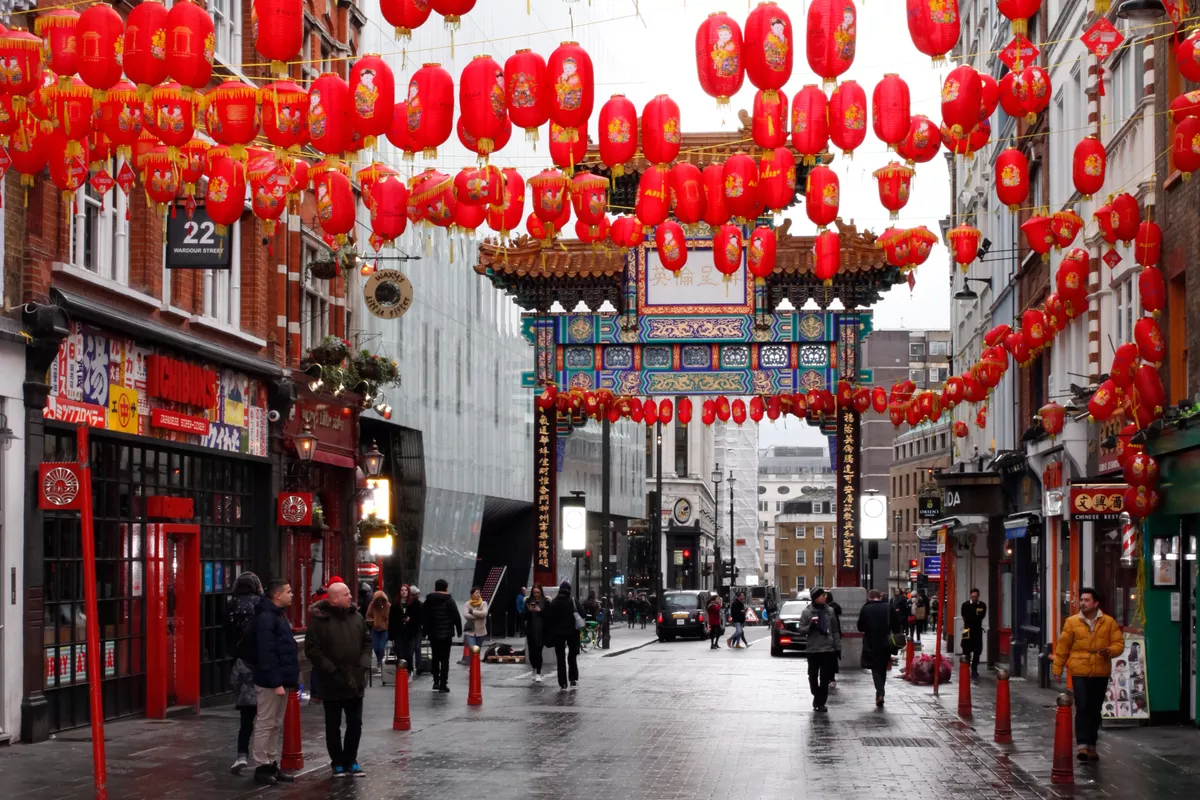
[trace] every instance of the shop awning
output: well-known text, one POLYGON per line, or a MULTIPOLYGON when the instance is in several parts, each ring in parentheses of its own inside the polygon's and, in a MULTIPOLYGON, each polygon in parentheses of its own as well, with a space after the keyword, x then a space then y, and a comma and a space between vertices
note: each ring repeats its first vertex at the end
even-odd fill
POLYGON ((70 317, 85 319, 136 338, 159 344, 242 372, 253 377, 275 379, 284 378, 284 371, 272 361, 244 353, 148 320, 103 302, 64 290, 56 288, 51 291, 51 299, 67 312, 70 317))
POLYGON ((323 451, 318 448, 313 455, 313 460, 317 462, 342 468, 354 469, 357 466, 353 458, 340 454, 323 451))
POLYGON ((1005 539, 1010 540, 1027 538, 1029 526, 1039 524, 1040 520, 1038 515, 1030 513, 1022 513, 1008 517, 1004 520, 1005 534, 1005 539))

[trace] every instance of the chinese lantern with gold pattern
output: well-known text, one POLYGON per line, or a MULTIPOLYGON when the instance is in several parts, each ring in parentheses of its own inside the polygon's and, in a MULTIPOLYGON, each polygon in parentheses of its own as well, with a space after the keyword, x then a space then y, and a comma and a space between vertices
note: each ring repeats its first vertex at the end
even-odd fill
POLYGON ((1052 218, 1036 213, 1020 226, 1031 249, 1041 255, 1043 261, 1048 260, 1048 255, 1056 240, 1053 230, 1053 222, 1052 218))
POLYGON ((739 152, 729 158, 723 165, 724 187, 724 197, 726 206, 733 217, 750 222, 757 218, 761 206, 758 196, 758 183, 759 177, 757 164, 750 156, 739 152))
POLYGON ((478 142, 477 151, 486 158, 494 150, 496 138, 501 134, 508 119, 507 102, 504 80, 504 72, 498 63, 489 55, 477 55, 463 69, 459 85, 459 101, 463 127, 478 142))
POLYGON ((559 220, 565 207, 569 209, 567 198, 569 181, 562 172, 555 170, 544 170, 529 179, 527 183, 531 198, 534 214, 543 225, 550 225, 559 220))
POLYGON ((167 31, 167 63, 169 76, 183 86, 185 93, 205 88, 211 79, 215 53, 215 29, 213 19, 206 10, 191 0, 176 0, 169 9, 166 27, 167 31))
POLYGON ((76 27, 77 42, 80 49, 77 62, 79 76, 95 92, 97 100, 103 100, 105 91, 121 80, 123 68, 124 22, 120 15, 111 6, 101 3, 88 8, 81 14, 76 27))
POLYGON ((92 91, 80 78, 76 77, 65 81, 61 80, 43 90, 55 129, 61 132, 67 140, 67 155, 77 155, 83 151, 81 144, 92 132, 93 121, 92 91))
MULTIPOLYGON (((353 102, 352 122, 356 130, 364 136, 363 148, 374 149, 378 138, 386 136, 391 128, 395 104, 395 79, 390 67, 378 54, 367 54, 356 60, 350 72, 349 88, 353 102)), ((503 87, 500 91, 500 102, 503 109, 503 87)))
POLYGON ((334 237, 339 246, 344 243, 348 234, 352 232, 355 221, 356 202, 349 178, 338 169, 323 166, 313 169, 312 183, 316 199, 317 219, 323 233, 334 237))
POLYGON ((632 159, 637 152, 638 138, 638 122, 636 108, 623 94, 615 94, 602 106, 599 117, 599 138, 598 147, 601 161, 611 170, 614 178, 625 174, 624 164, 632 159))
POLYGON ((696 165, 685 162, 678 162, 671 167, 669 181, 671 197, 671 212, 682 224, 696 224, 704 217, 705 203, 702 173, 696 165))
POLYGON ((1007 148, 998 155, 995 162, 995 184, 998 199, 1012 211, 1018 210, 1028 197, 1029 187, 1029 166, 1027 157, 1023 152, 1015 148, 1007 148))
MULTIPOLYGON (((77 12, 68 8, 53 8, 40 14, 34 21, 34 33, 44 41, 44 64, 62 80, 68 79, 78 71, 78 57, 80 51, 77 34, 77 27, 80 16, 77 12)), ((9 63, 4 61, 5 69, 11 69, 9 63)))
POLYGON ((166 144, 173 155, 175 151, 192 139, 194 132, 195 108, 197 99, 193 93, 185 93, 185 89, 178 82, 170 81, 152 88, 145 109, 148 113, 143 115, 143 125, 144 129, 166 144))
POLYGON ((184 197, 190 197, 194 196, 196 185, 202 176, 207 165, 207 154, 210 148, 208 142, 202 139, 194 138, 179 149, 178 161, 180 168, 180 176, 184 197))
POLYGON ((1121 193, 1112 198, 1111 205, 1115 232, 1118 239, 1128 245, 1135 239, 1141 219, 1139 207, 1136 199, 1128 193, 1121 193))
POLYGON ((876 179, 879 198, 882 205, 889 210, 891 219, 897 219, 899 211, 908 203, 910 183, 914 173, 912 169, 894 161, 874 172, 872 176, 876 179))
POLYGON ((217 227, 218 235, 225 235, 228 227, 238 221, 242 214, 247 190, 245 168, 242 162, 227 155, 218 155, 211 158, 207 171, 208 181, 205 202, 206 211, 217 227))
POLYGON ((1074 148, 1072 169, 1073 185, 1086 201, 1102 189, 1105 178, 1107 158, 1104 146, 1095 135, 1089 135, 1080 140, 1074 148))
POLYGON ((592 61, 586 51, 575 42, 564 42, 553 51, 547 61, 546 76, 549 119, 563 127, 585 130, 594 105, 594 78, 592 61))
POLYGON ((169 13, 165 5, 157 0, 145 0, 135 6, 129 14, 126 24, 123 43, 123 64, 126 75, 136 84, 139 95, 143 100, 149 95, 150 89, 166 80, 168 75, 167 50, 167 29, 169 13))
POLYGON ((669 183, 670 170, 664 165, 651 165, 640 177, 635 206, 635 215, 646 226, 653 227, 666 220, 670 209, 669 194, 670 190, 669 183))
POLYGON ((729 98, 740 90, 745 76, 745 68, 743 64, 743 38, 741 28, 733 18, 722 12, 710 13, 697 30, 695 41, 695 56, 699 82, 705 93, 716 99, 719 108, 729 106, 729 98))
POLYGON ((250 152, 247 165, 252 212, 255 216, 264 222, 264 230, 268 236, 274 235, 276 224, 286 207, 286 197, 292 178, 288 164, 276 158, 275 154, 265 149, 253 148, 250 152))
POLYGON ((1144 268, 1157 267, 1161 255, 1162 233, 1160 226, 1155 222, 1149 220, 1141 222, 1134 240, 1134 252, 1136 264, 1144 268))
POLYGON ((918 51, 930 57, 935 64, 945 61, 946 54, 953 50, 959 39, 961 25, 958 0, 906 0, 907 24, 914 45, 918 51))
POLYGON ((807 216, 822 231, 837 218, 840 204, 840 188, 838 176, 831 168, 819 165, 810 170, 806 179, 805 208, 807 216))
POLYGON ((295 59, 301 52, 304 34, 303 22, 304 12, 302 0, 252 0, 251 19, 252 36, 257 52, 270 61, 271 74, 281 76, 286 75, 287 69, 286 63, 295 59))
POLYGON ((775 149, 786 143, 788 136, 788 102, 786 93, 776 92, 768 93, 761 90, 755 93, 751 122, 751 135, 755 144, 764 151, 762 157, 763 161, 769 161, 773 156, 775 149))
POLYGON ((381 12, 387 22, 394 27, 395 39, 411 40, 412 31, 425 23, 428 19, 432 11, 427 0, 381 0, 380 5, 381 12))
POLYGON ((622 215, 613 220, 610 226, 610 236, 614 244, 624 253, 630 248, 639 246, 645 240, 645 228, 635 217, 628 215, 622 215))
POLYGON ((1049 75, 1040 65, 1032 64, 1022 69, 1015 78, 1013 85, 1022 108, 1026 114, 1026 121, 1031 124, 1036 121, 1037 115, 1048 106, 1051 94, 1051 80, 1049 75))
POLYGON ((896 147, 897 153, 905 159, 909 166, 919 163, 928 163, 938 152, 941 145, 941 138, 938 126, 926 116, 917 114, 912 116, 908 132, 904 138, 896 147))
POLYGON ((502 202, 498 205, 491 206, 488 210, 487 219, 489 226, 506 238, 509 231, 516 229, 524 215, 525 193, 525 181, 517 170, 505 167, 502 171, 502 202))
POLYGON ((437 63, 426 63, 414 73, 408 85, 407 112, 408 129, 416 146, 420 148, 426 158, 435 158, 439 147, 447 141, 453 128, 454 99, 453 80, 449 73, 437 63))
POLYGON ((742 264, 743 240, 741 227, 731 224, 725 224, 715 230, 712 239, 712 248, 714 264, 723 277, 724 283, 729 283, 733 275, 737 273, 742 264))
POLYGON ((136 87, 130 81, 121 81, 108 91, 106 99, 97 106, 98 124, 100 129, 109 139, 116 150, 118 155, 128 160, 131 154, 131 149, 143 129, 143 103, 138 99, 136 87))
POLYGON ((813 72, 824 79, 826 85, 832 86, 840 75, 846 72, 853 63, 856 49, 857 25, 857 13, 853 0, 814 0, 809 5, 806 30, 806 55, 808 63, 813 72))
POLYGON ((42 40, 25 30, 15 29, 0 30, 0 63, 5 64, 6 68, 0 71, 0 93, 12 96, 14 110, 19 113, 25 110, 26 97, 34 92, 42 82, 43 77, 42 60, 42 40))
POLYGON ((608 202, 607 198, 609 182, 606 178, 588 173, 581 173, 574 176, 570 185, 570 197, 577 218, 586 226, 597 226, 606 221, 608 202))
POLYGON ((574 167, 585 158, 587 150, 587 141, 585 136, 581 136, 579 129, 569 128, 563 128, 551 121, 550 126, 549 148, 551 159, 555 166, 559 168, 569 175, 574 172, 574 167))
POLYGON ((259 127, 258 98, 259 91, 257 87, 235 80, 222 82, 201 99, 205 112, 206 130, 217 143, 228 147, 232 158, 245 160, 246 146, 253 142, 259 127))
POLYGON ((76 192, 87 182, 88 174, 86 155, 78 142, 74 143, 75 153, 68 152, 68 141, 63 132, 57 128, 48 135, 46 148, 50 179, 54 186, 61 191, 64 203, 71 204, 76 201, 76 192))
POLYGON ((973 128, 980 119, 982 92, 979 74, 973 67, 964 64, 957 67, 948 74, 943 84, 941 96, 941 103, 943 120, 953 136, 962 136, 973 128))
POLYGON ((1157 367, 1162 361, 1166 352, 1166 346, 1159 323, 1152 317, 1148 316, 1140 319, 1135 323, 1133 332, 1140 358, 1145 362, 1157 367))
POLYGON ((307 94, 299 85, 287 80, 282 80, 265 85, 261 91, 261 128, 268 142, 279 149, 297 154, 308 139, 307 112, 309 103, 307 94))
MULTIPOLYGON (((542 56, 526 48, 518 50, 506 60, 504 67, 504 77, 508 114, 512 124, 525 129, 528 141, 536 142, 538 138, 538 129, 549 120, 548 95, 551 88, 546 80, 546 63, 542 56)), ((415 0, 404 0, 411 3, 415 0)))
POLYGON ((403 234, 407 227, 407 219, 408 189, 403 180, 394 175, 386 175, 371 186, 371 219, 372 233, 382 243, 389 243, 403 234))
MULTIPOLYGON (((326 155, 326 164, 330 166, 336 165, 342 153, 351 147, 350 131, 352 127, 352 101, 349 84, 335 73, 323 73, 310 84, 308 95, 307 122, 309 143, 316 149, 326 155)), ((412 130, 410 105, 410 131, 412 130)))
POLYGON ((777 252, 777 240, 775 231, 771 228, 759 225, 752 233, 747 246, 746 263, 750 274, 756 278, 756 283, 760 284, 774 272, 777 252))
POLYGON ((924 226, 918 226, 909 230, 908 234, 910 261, 910 265, 914 267, 924 264, 938 240, 936 235, 924 226))
POLYGON ((500 205, 503 201, 503 173, 493 165, 483 167, 465 167, 458 172, 454 179, 454 191, 456 199, 460 204, 475 206, 487 206, 500 205))
POLYGON ((792 73, 794 53, 790 18, 776 2, 759 2, 749 14, 744 27, 743 44, 743 58, 747 77, 756 88, 767 91, 778 91, 785 85, 792 73))
POLYGON ((655 244, 660 262, 664 268, 672 272, 677 272, 685 265, 687 258, 687 249, 683 229, 677 222, 667 221, 657 226, 655 230, 655 244))
POLYGON ((853 151, 866 140, 867 100, 864 90, 854 80, 848 80, 839 84, 834 90, 830 98, 828 107, 829 135, 831 142, 845 153, 846 157, 852 157, 853 151))
POLYGON ((641 119, 641 138, 643 154, 652 165, 667 164, 673 161, 679 153, 681 138, 679 106, 667 95, 661 93, 648 102, 644 108, 641 119))
POLYGON ((740 398, 735 398, 731 404, 731 415, 734 422, 739 426, 743 425, 747 418, 747 412, 744 400, 740 398))
POLYGON ((817 234, 814 245, 814 274, 827 286, 832 285, 832 280, 840 268, 840 237, 837 232, 825 230, 817 234))
POLYGON ((803 165, 813 165, 820 154, 828 148, 829 136, 828 101, 823 91, 817 85, 805 85, 793 98, 791 113, 791 123, 792 145, 803 158, 803 165))
POLYGON ((1143 309, 1147 312, 1157 315, 1165 306, 1166 299, 1164 279, 1160 270, 1155 267, 1144 267, 1139 277, 1139 293, 1143 309))
POLYGON ((906 82, 896 74, 887 73, 874 88, 872 102, 872 123, 875 136, 891 148, 898 146, 907 136, 911 128, 911 104, 909 88, 906 82))
POLYGON ((977 258, 981 233, 979 229, 964 223, 957 226, 946 234, 947 242, 954 251, 955 260, 965 274, 969 267, 977 258))
POLYGON ((724 189, 724 170, 722 164, 715 162, 706 166, 702 172, 702 184, 705 198, 703 219, 710 228, 715 228, 728 222, 731 216, 725 200, 724 189))
POLYGON ((909 232, 905 229, 888 228, 877 238, 877 244, 883 248, 886 264, 906 271, 911 265, 909 237, 909 232))
POLYGON ((795 200, 795 184, 796 174, 794 157, 788 147, 777 147, 772 154, 772 158, 768 159, 765 154, 759 166, 759 198, 763 206, 770 212, 778 214, 795 200))
POLYGON ((1052 216, 1052 227, 1055 238, 1055 247, 1060 250, 1071 245, 1084 225, 1083 219, 1071 209, 1054 212, 1052 216))

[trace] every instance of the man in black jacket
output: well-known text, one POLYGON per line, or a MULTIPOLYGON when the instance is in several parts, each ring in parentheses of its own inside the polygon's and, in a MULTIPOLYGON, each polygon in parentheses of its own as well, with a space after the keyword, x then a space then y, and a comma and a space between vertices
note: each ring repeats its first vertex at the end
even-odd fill
POLYGON ((983 625, 987 615, 987 605, 980 601, 980 591, 976 588, 972 588, 970 592, 970 600, 961 605, 961 614, 963 619, 962 652, 970 659, 972 678, 978 678, 978 666, 984 643, 984 634, 983 625))
POLYGON ((448 583, 444 578, 435 581, 435 591, 428 596, 423 605, 421 626, 423 634, 430 639, 432 658, 433 690, 445 693, 449 692, 448 681, 450 649, 453 638, 462 635, 462 620, 456 603, 448 591, 448 583))
POLYGON ((281 771, 278 764, 281 753, 281 734, 287 703, 288 691, 296 689, 299 684, 299 659, 291 626, 286 615, 292 600, 292 591, 288 580, 276 579, 270 582, 255 619, 255 635, 256 657, 253 680, 256 687, 257 712, 252 749, 252 756, 258 765, 255 770, 255 781, 267 785, 293 781, 293 777, 281 771))
POLYGON ((362 730, 362 711, 367 672, 371 667, 372 647, 367 625, 355 606, 349 588, 343 583, 333 583, 328 588, 327 598, 311 605, 305 640, 305 654, 320 677, 326 729, 326 742, 334 777, 364 777, 365 773, 357 763, 357 752, 362 730), (341 735, 341 723, 343 712, 347 720, 344 742, 341 735))
POLYGON ((570 687, 576 687, 579 676, 577 659, 580 650, 579 637, 579 630, 576 626, 575 615, 580 610, 572 594, 569 581, 563 581, 560 585, 558 593, 544 613, 546 633, 555 650, 557 663, 558 682, 561 690, 567 689, 569 680, 570 687))
POLYGON ((864 634, 863 643, 863 664, 871 669, 876 691, 876 705, 882 707, 884 703, 886 674, 890 666, 891 658, 897 651, 892 645, 890 640, 891 634, 898 634, 902 631, 904 620, 899 609, 895 604, 887 602, 880 591, 872 589, 867 596, 868 602, 861 609, 856 628, 864 634))

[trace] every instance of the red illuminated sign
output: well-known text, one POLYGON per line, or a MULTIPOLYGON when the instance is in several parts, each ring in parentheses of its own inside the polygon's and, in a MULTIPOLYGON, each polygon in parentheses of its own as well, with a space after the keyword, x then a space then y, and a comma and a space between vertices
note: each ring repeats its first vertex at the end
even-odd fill
POLYGON ((162 428, 183 433, 203 436, 208 434, 210 422, 206 419, 182 414, 161 409, 154 409, 151 416, 151 426, 158 428, 162 428))
POLYGON ((172 402, 209 409, 215 408, 217 396, 217 376, 215 372, 196 364, 192 364, 161 355, 151 354, 147 359, 147 391, 150 396, 172 402))

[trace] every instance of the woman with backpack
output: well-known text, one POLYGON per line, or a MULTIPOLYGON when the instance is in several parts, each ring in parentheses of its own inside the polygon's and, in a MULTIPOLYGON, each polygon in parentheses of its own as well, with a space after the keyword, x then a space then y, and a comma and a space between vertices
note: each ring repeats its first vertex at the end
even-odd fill
POLYGON ((233 774, 239 774, 248 764, 251 738, 257 711, 256 687, 253 678, 253 665, 257 661, 254 631, 254 621, 263 592, 261 580, 253 572, 243 572, 237 577, 232 596, 227 599, 224 628, 227 653, 235 656, 231 672, 231 687, 235 695, 235 707, 239 710, 240 716, 236 759, 230 769, 233 774))

